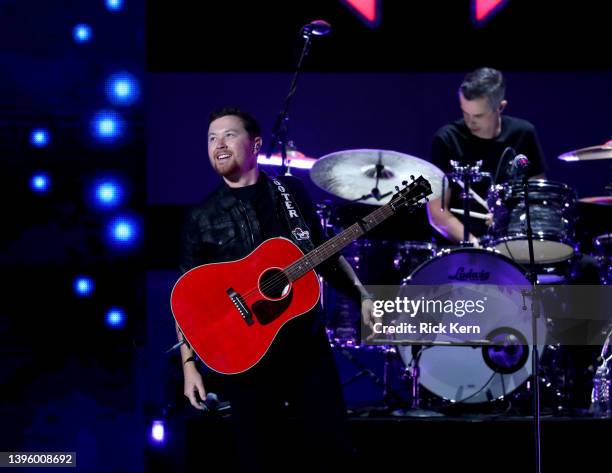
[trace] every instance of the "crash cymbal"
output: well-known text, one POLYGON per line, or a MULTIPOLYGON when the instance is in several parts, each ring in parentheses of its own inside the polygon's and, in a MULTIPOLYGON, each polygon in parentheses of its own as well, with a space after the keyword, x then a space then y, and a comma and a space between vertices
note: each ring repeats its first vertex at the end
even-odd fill
POLYGON ((339 197, 351 201, 374 205, 383 205, 389 202, 395 192, 395 186, 402 187, 402 181, 410 181, 410 176, 417 177, 421 175, 430 182, 433 193, 428 197, 433 200, 441 195, 441 184, 444 173, 434 165, 422 159, 410 155, 388 150, 364 149, 355 149, 335 152, 319 158, 310 171, 310 177, 315 184, 324 190, 339 197), (377 182, 377 165, 381 166, 378 171, 378 185, 377 182), (379 192, 373 191, 376 187, 379 192), (379 195, 377 199, 373 194, 379 195))
POLYGON ((576 150, 565 153, 559 156, 558 159, 569 162, 580 161, 586 161, 597 160, 612 159, 612 140, 602 145, 589 147, 576 150))

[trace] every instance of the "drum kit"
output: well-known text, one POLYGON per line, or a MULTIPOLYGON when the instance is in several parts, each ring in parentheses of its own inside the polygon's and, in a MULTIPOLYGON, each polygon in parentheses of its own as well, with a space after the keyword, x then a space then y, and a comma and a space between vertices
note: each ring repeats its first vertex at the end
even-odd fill
MULTIPOLYGON (((310 177, 317 186, 341 200, 342 205, 333 206, 328 200, 317 206, 325 230, 333 232, 344 225, 340 216, 346 208, 353 209, 356 204, 383 205, 390 200, 394 187, 411 175, 423 175, 432 185, 430 200, 443 197, 445 179, 449 178, 463 187, 464 209, 449 209, 456 214, 470 214, 468 200, 474 200, 483 207, 484 213, 472 212, 472 218, 487 218, 489 231, 481 240, 482 247, 476 248, 464 243, 462 247, 444 248, 431 241, 400 240, 384 237, 358 240, 343 253, 365 285, 396 285, 401 289, 410 284, 440 285, 449 283, 449 275, 468 267, 486 271, 500 280, 495 283, 529 286, 526 265, 530 263, 525 226, 524 189, 516 182, 491 185, 487 196, 479 196, 468 183, 491 178, 477 166, 464 166, 452 161, 453 173, 447 174, 429 162, 414 156, 386 150, 358 149, 336 152, 319 158, 310 169, 310 177)), ((420 392, 423 387, 430 401, 429 406, 454 404, 483 406, 495 400, 525 397, 524 389, 533 381, 527 335, 530 330, 530 319, 517 324, 518 337, 523 342, 498 350, 491 347, 417 345, 364 347, 360 339, 360 313, 356 305, 323 285, 322 299, 328 314, 327 329, 331 345, 355 358, 355 351, 376 349, 393 355, 402 366, 402 377, 411 383, 409 409, 397 410, 407 415, 435 415, 430 411, 421 411, 420 392)), ((580 246, 576 230, 582 208, 588 209, 609 227, 612 219, 601 215, 612 211, 612 195, 578 199, 573 189, 564 183, 539 179, 529 181, 529 200, 534 239, 533 244, 539 284, 566 283, 571 281, 571 274, 567 271, 580 246)), ((612 235, 607 227, 603 232, 591 237, 588 246, 599 267, 601 284, 612 284, 612 235)), ((560 404, 553 408, 558 410, 564 396, 562 383, 555 383, 559 367, 555 365, 559 347, 551 344, 540 358, 552 357, 547 371, 545 359, 540 378, 560 404)), ((612 159, 612 141, 602 146, 585 148, 560 155, 559 159, 570 162, 612 159)), ((391 357, 384 356, 385 393, 390 389, 388 370, 391 357)), ((550 319, 540 319, 539 333, 550 331, 550 319)), ((396 227, 414 225, 410 221, 397 216, 396 227)))

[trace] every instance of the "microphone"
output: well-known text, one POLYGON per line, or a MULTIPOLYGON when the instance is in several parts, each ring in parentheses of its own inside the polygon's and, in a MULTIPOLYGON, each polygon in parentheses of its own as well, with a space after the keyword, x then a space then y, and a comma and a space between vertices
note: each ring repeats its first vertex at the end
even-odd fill
POLYGON ((216 413, 224 411, 230 409, 231 405, 229 401, 220 401, 216 393, 207 393, 205 401, 200 400, 200 404, 204 407, 204 413, 216 413))
POLYGON ((514 158, 511 163, 510 167, 512 176, 518 176, 526 174, 530 166, 530 161, 526 156, 522 154, 517 154, 514 158))
POLYGON ((218 406, 219 402, 218 396, 214 393, 207 393, 206 398, 204 402, 205 406, 210 410, 216 410, 217 406, 218 406))
POLYGON ((311 35, 318 36, 324 36, 330 33, 332 29, 330 24, 323 20, 315 20, 302 27, 301 31, 304 38, 306 38, 311 35))

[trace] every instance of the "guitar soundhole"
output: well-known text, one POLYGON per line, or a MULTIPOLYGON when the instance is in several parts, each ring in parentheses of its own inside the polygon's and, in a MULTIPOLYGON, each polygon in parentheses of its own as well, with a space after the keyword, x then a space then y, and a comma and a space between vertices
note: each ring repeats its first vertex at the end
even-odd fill
POLYGON ((273 300, 279 300, 285 297, 290 292, 291 286, 290 282, 286 275, 282 271, 281 269, 275 268, 271 268, 262 273, 259 279, 259 288, 262 293, 266 297, 273 300))

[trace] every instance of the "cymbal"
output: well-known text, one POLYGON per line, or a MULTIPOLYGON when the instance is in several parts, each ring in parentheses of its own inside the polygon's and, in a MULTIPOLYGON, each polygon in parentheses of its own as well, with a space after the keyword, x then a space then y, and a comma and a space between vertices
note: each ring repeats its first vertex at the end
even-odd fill
POLYGON ((592 204, 602 206, 612 206, 612 196, 588 196, 590 197, 585 197, 578 199, 580 203, 592 204))
POLYGON ((317 186, 330 193, 344 199, 372 205, 383 205, 389 202, 395 192, 395 186, 402 187, 402 181, 410 181, 410 175, 417 177, 421 175, 430 182, 433 193, 428 197, 433 200, 441 195, 441 184, 444 173, 434 165, 420 158, 390 150, 362 149, 354 149, 335 152, 319 158, 310 171, 310 177, 317 186), (371 194, 376 185, 377 164, 384 166, 380 169, 377 189, 380 194, 378 199, 371 194))
POLYGON ((612 159, 612 140, 600 146, 593 146, 572 151, 563 154, 558 157, 558 159, 568 162, 612 159))

